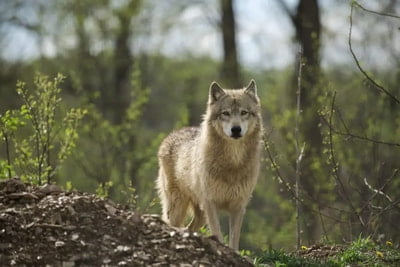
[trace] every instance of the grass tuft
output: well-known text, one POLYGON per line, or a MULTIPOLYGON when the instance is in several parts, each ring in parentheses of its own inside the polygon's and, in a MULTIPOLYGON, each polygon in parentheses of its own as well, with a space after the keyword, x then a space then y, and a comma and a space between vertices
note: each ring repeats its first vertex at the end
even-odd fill
POLYGON ((400 252, 398 245, 394 244, 390 241, 380 244, 375 243, 371 238, 359 238, 346 246, 338 245, 324 245, 320 244, 310 247, 306 247, 296 252, 288 253, 282 250, 277 250, 271 249, 262 253, 255 258, 254 261, 255 266, 270 266, 281 267, 304 266, 314 267, 325 266, 331 267, 348 266, 400 266, 400 252))

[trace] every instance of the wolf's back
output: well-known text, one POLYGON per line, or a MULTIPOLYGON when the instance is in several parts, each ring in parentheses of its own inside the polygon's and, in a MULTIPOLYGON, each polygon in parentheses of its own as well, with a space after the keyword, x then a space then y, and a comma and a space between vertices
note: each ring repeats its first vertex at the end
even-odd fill
POLYGON ((165 138, 160 147, 158 154, 159 159, 164 159, 169 158, 174 161, 180 155, 178 154, 186 153, 193 149, 200 134, 200 127, 186 127, 179 130, 174 131, 165 138))

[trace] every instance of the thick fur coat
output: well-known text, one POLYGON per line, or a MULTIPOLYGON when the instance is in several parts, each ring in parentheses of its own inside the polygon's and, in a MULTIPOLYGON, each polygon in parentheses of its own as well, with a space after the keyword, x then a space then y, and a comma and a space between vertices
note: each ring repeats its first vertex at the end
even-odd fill
POLYGON ((239 239, 242 222, 246 207, 256 184, 259 171, 262 134, 262 124, 260 104, 255 83, 253 79, 246 88, 233 90, 223 89, 215 82, 210 85, 207 109, 200 127, 184 128, 170 134, 161 144, 158 155, 159 161, 159 175, 157 181, 157 186, 162 205, 163 219, 172 226, 182 227, 189 208, 193 209, 193 218, 189 225, 189 229, 196 231, 207 222, 212 234, 222 241, 222 236, 217 212, 221 209, 228 211, 230 220, 229 246, 237 250, 239 246, 239 239))

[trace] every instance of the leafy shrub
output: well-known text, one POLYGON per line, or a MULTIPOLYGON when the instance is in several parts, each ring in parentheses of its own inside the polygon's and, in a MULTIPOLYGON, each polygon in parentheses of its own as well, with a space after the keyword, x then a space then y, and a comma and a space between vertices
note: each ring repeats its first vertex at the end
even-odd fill
POLYGON ((60 92, 61 93, 60 85, 65 78, 61 73, 51 80, 48 76, 37 74, 34 80, 34 88, 29 90, 24 82, 17 82, 17 92, 24 104, 17 110, 6 111, 4 115, 0 117, 0 133, 5 146, 6 160, 0 160, 0 178, 6 177, 10 178, 14 175, 20 175, 22 179, 28 180, 33 183, 40 185, 45 182, 50 183, 56 172, 63 162, 71 153, 78 138, 78 134, 77 129, 81 120, 86 113, 86 109, 76 108, 72 108, 62 113, 60 92))

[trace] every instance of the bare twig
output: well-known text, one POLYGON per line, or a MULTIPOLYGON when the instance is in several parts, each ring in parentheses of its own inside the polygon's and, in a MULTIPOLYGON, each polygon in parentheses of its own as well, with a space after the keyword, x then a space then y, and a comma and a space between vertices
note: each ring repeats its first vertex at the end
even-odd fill
POLYGON ((329 241, 328 232, 326 228, 325 223, 321 214, 322 214, 320 207, 318 207, 318 213, 321 224, 321 226, 323 231, 323 235, 325 236, 326 241, 330 242, 329 241))
POLYGON ((379 144, 391 146, 396 146, 400 147, 400 143, 387 142, 385 141, 377 140, 367 137, 365 137, 350 133, 351 132, 345 133, 335 130, 333 130, 335 134, 341 135, 344 136, 370 142, 375 144, 379 144))
POLYGON ((374 196, 378 195, 378 194, 383 196, 390 202, 394 201, 389 197, 391 196, 389 196, 382 191, 382 189, 374 189, 368 182, 366 178, 364 178, 364 183, 368 188, 369 189, 373 192, 374 192, 374 196))
POLYGON ((349 48, 352 56, 359 70, 370 83, 379 91, 390 97, 391 100, 398 104, 400 104, 400 100, 386 89, 369 76, 369 75, 362 67, 353 49, 352 44, 352 37, 353 17, 353 10, 355 5, 360 6, 356 1, 353 1, 351 5, 350 21, 350 25, 348 39, 349 48))
POLYGON ((363 6, 357 1, 354 0, 353 3, 353 5, 355 5, 364 11, 370 13, 377 15, 382 16, 390 17, 400 19, 400 16, 394 14, 382 12, 378 12, 373 10, 368 9, 363 6))
POLYGON ((397 200, 390 203, 391 204, 385 207, 386 208, 381 209, 381 211, 375 214, 371 220, 372 221, 378 218, 385 212, 393 209, 394 208, 395 208, 399 209, 400 199, 397 199, 397 200))
MULTIPOLYGON (((351 133, 342 116, 340 110, 339 110, 335 108, 336 113, 339 120, 345 130, 345 132, 338 130, 333 128, 331 129, 333 133, 338 135, 350 138, 358 139, 358 140, 370 142, 376 144, 391 146, 395 146, 400 147, 400 143, 381 141, 383 140, 378 140, 365 136, 363 136, 351 133)), ((326 118, 322 117, 323 122, 327 125, 329 126, 329 123, 326 118)))
POLYGON ((378 192, 382 192, 382 191, 393 179, 398 173, 399 171, 399 169, 395 169, 393 173, 385 182, 378 190, 374 191, 374 194, 370 196, 370 198, 368 200, 361 209, 361 213, 369 204, 378 194, 378 192))
POLYGON ((333 96, 332 99, 331 107, 329 119, 329 140, 330 154, 331 160, 333 167, 333 175, 336 181, 337 181, 341 188, 341 190, 345 199, 348 203, 350 207, 353 212, 358 218, 362 226, 365 226, 365 222, 355 208, 343 183, 339 175, 338 170, 338 163, 337 163, 335 155, 333 146, 332 123, 333 115, 335 110, 334 107, 335 107, 336 91, 335 91, 333 96))
POLYGON ((280 6, 282 9, 288 16, 292 21, 292 22, 295 26, 297 23, 296 16, 293 11, 291 11, 289 7, 285 1, 283 0, 277 0, 277 2, 280 6))
POLYGON ((301 242, 301 238, 300 213, 300 203, 299 199, 300 197, 299 193, 299 188, 301 168, 301 162, 304 152, 305 142, 300 149, 299 142, 299 122, 301 111, 301 87, 302 75, 303 59, 302 57, 303 53, 301 45, 300 50, 298 55, 299 57, 299 64, 297 85, 297 89, 296 93, 297 97, 296 117, 295 128, 295 144, 297 157, 296 160, 296 167, 295 184, 296 206, 296 225, 297 249, 300 249, 301 242))
POLYGON ((39 148, 43 147, 42 141, 42 133, 39 121, 38 120, 38 116, 39 116, 36 109, 32 104, 30 99, 29 96, 25 90, 25 88, 22 88, 21 93, 22 99, 24 102, 29 111, 29 119, 31 122, 33 126, 33 128, 35 132, 34 136, 35 140, 35 149, 36 155, 38 162, 37 170, 38 176, 38 184, 41 185, 42 183, 42 172, 43 160, 43 155, 40 150, 42 150, 39 148))
POLYGON ((9 142, 8 135, 4 130, 3 135, 3 136, 5 144, 6 152, 7 161, 8 167, 7 165, 8 174, 8 178, 10 179, 12 178, 11 167, 11 158, 9 146, 10 145, 9 142))
POLYGON ((266 136, 264 136, 264 147, 267 153, 268 157, 271 162, 272 167, 274 170, 278 178, 285 186, 288 192, 292 194, 293 197, 295 197, 295 195, 292 190, 292 189, 289 185, 290 183, 286 181, 283 177, 275 160, 272 154, 272 152, 269 145, 269 141, 268 141, 266 136))
MULTIPOLYGON (((295 192, 288 181, 284 178, 279 170, 279 167, 276 162, 272 154, 272 152, 270 148, 267 136, 264 135, 264 147, 267 153, 268 157, 271 162, 272 167, 275 172, 275 173, 281 182, 285 186, 287 191, 291 194, 292 198, 301 203, 304 203, 304 200, 300 198, 297 198, 295 192)), ((341 212, 348 214, 351 212, 344 210, 338 208, 326 206, 322 206, 318 203, 316 199, 312 198, 306 191, 302 191, 306 193, 301 196, 308 199, 307 200, 318 205, 318 210, 313 208, 306 205, 303 206, 309 211, 329 219, 337 223, 345 223, 341 219, 330 214, 322 212, 320 208, 328 208, 336 211, 341 212)))

